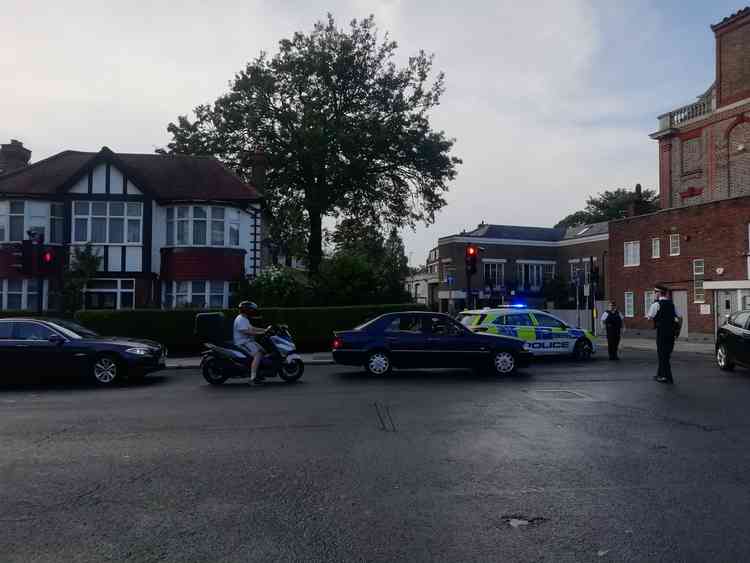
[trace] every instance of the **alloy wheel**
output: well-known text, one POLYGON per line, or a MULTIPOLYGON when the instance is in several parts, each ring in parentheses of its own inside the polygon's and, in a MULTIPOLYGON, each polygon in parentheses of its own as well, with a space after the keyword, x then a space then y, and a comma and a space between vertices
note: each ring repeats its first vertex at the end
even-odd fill
POLYGON ((390 367, 390 361, 387 355, 383 353, 378 352, 373 354, 369 357, 368 364, 368 368, 371 373, 375 375, 381 376, 385 374, 389 371, 390 367))
POLYGON ((494 360, 494 366, 496 371, 501 374, 505 374, 509 373, 513 371, 515 367, 515 359, 511 353, 507 352, 500 352, 495 355, 494 360))
POLYGON ((103 357, 98 359, 94 365, 93 373, 96 381, 102 384, 111 384, 117 377, 117 363, 112 359, 107 357, 103 357))

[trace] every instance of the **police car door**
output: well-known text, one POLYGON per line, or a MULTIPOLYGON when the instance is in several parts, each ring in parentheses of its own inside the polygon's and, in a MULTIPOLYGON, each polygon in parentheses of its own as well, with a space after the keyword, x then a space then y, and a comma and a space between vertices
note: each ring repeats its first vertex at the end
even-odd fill
POLYGON ((575 339, 570 334, 567 326, 560 320, 550 315, 536 312, 534 314, 536 324, 535 328, 537 347, 533 349, 537 353, 549 355, 572 353, 575 343, 575 339))
POLYGON ((504 329, 501 334, 518 338, 530 343, 533 352, 537 353, 533 348, 533 344, 535 337, 534 325, 530 316, 527 312, 517 312, 504 315, 504 329))

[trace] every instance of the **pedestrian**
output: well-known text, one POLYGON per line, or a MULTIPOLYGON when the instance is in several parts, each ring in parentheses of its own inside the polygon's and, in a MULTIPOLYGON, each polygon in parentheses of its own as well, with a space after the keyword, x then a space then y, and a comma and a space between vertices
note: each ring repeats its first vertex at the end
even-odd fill
POLYGON ((616 301, 612 300, 609 305, 609 309, 602 314, 601 321, 606 330, 609 359, 615 361, 619 360, 618 353, 623 327, 623 318, 617 307, 616 301))
POLYGON ((655 324, 658 362, 657 375, 653 378, 660 383, 673 384, 673 379, 670 358, 681 321, 679 314, 669 296, 669 289, 662 285, 658 285, 654 288, 658 295, 658 300, 651 305, 646 317, 653 320, 655 324))

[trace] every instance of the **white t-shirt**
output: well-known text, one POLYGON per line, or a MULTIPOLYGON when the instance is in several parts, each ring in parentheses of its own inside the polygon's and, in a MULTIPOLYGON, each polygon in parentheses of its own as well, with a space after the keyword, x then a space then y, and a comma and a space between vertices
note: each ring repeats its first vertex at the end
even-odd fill
POLYGON ((234 345, 239 346, 247 343, 254 342, 254 337, 248 335, 243 332, 252 328, 252 326, 248 318, 241 314, 239 314, 235 319, 233 325, 233 341, 234 345))

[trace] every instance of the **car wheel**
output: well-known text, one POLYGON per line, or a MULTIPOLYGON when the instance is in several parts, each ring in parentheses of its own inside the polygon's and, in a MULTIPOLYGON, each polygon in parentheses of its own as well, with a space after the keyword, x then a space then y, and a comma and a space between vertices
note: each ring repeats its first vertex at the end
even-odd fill
POLYGON ((734 369, 735 365, 730 356, 725 344, 720 344, 717 349, 716 354, 716 358, 717 364, 720 369, 724 371, 731 371, 734 369))
POLYGON ((516 358, 513 353, 505 351, 497 351, 492 358, 492 366, 495 374, 502 375, 507 375, 512 373, 516 370, 517 366, 516 358))
POLYGON ((220 370, 215 361, 210 359, 202 363, 202 371, 204 379, 209 383, 213 385, 222 385, 228 378, 221 369, 220 370))
POLYGON ((374 376, 381 377, 389 374, 392 368, 390 357, 385 351, 373 351, 368 356, 365 365, 365 370, 369 375, 374 376))
POLYGON ((300 379, 304 372, 304 364, 301 360, 297 359, 289 363, 285 363, 283 367, 279 371, 279 377, 286 382, 291 383, 300 379))
POLYGON ((118 359, 110 355, 103 355, 96 358, 91 369, 91 374, 96 384, 104 386, 111 386, 119 382, 122 378, 124 371, 118 359))
POLYGON ((582 361, 586 361, 591 359, 593 352, 593 348, 591 342, 586 338, 580 338, 576 343, 574 349, 573 355, 576 360, 582 361))

